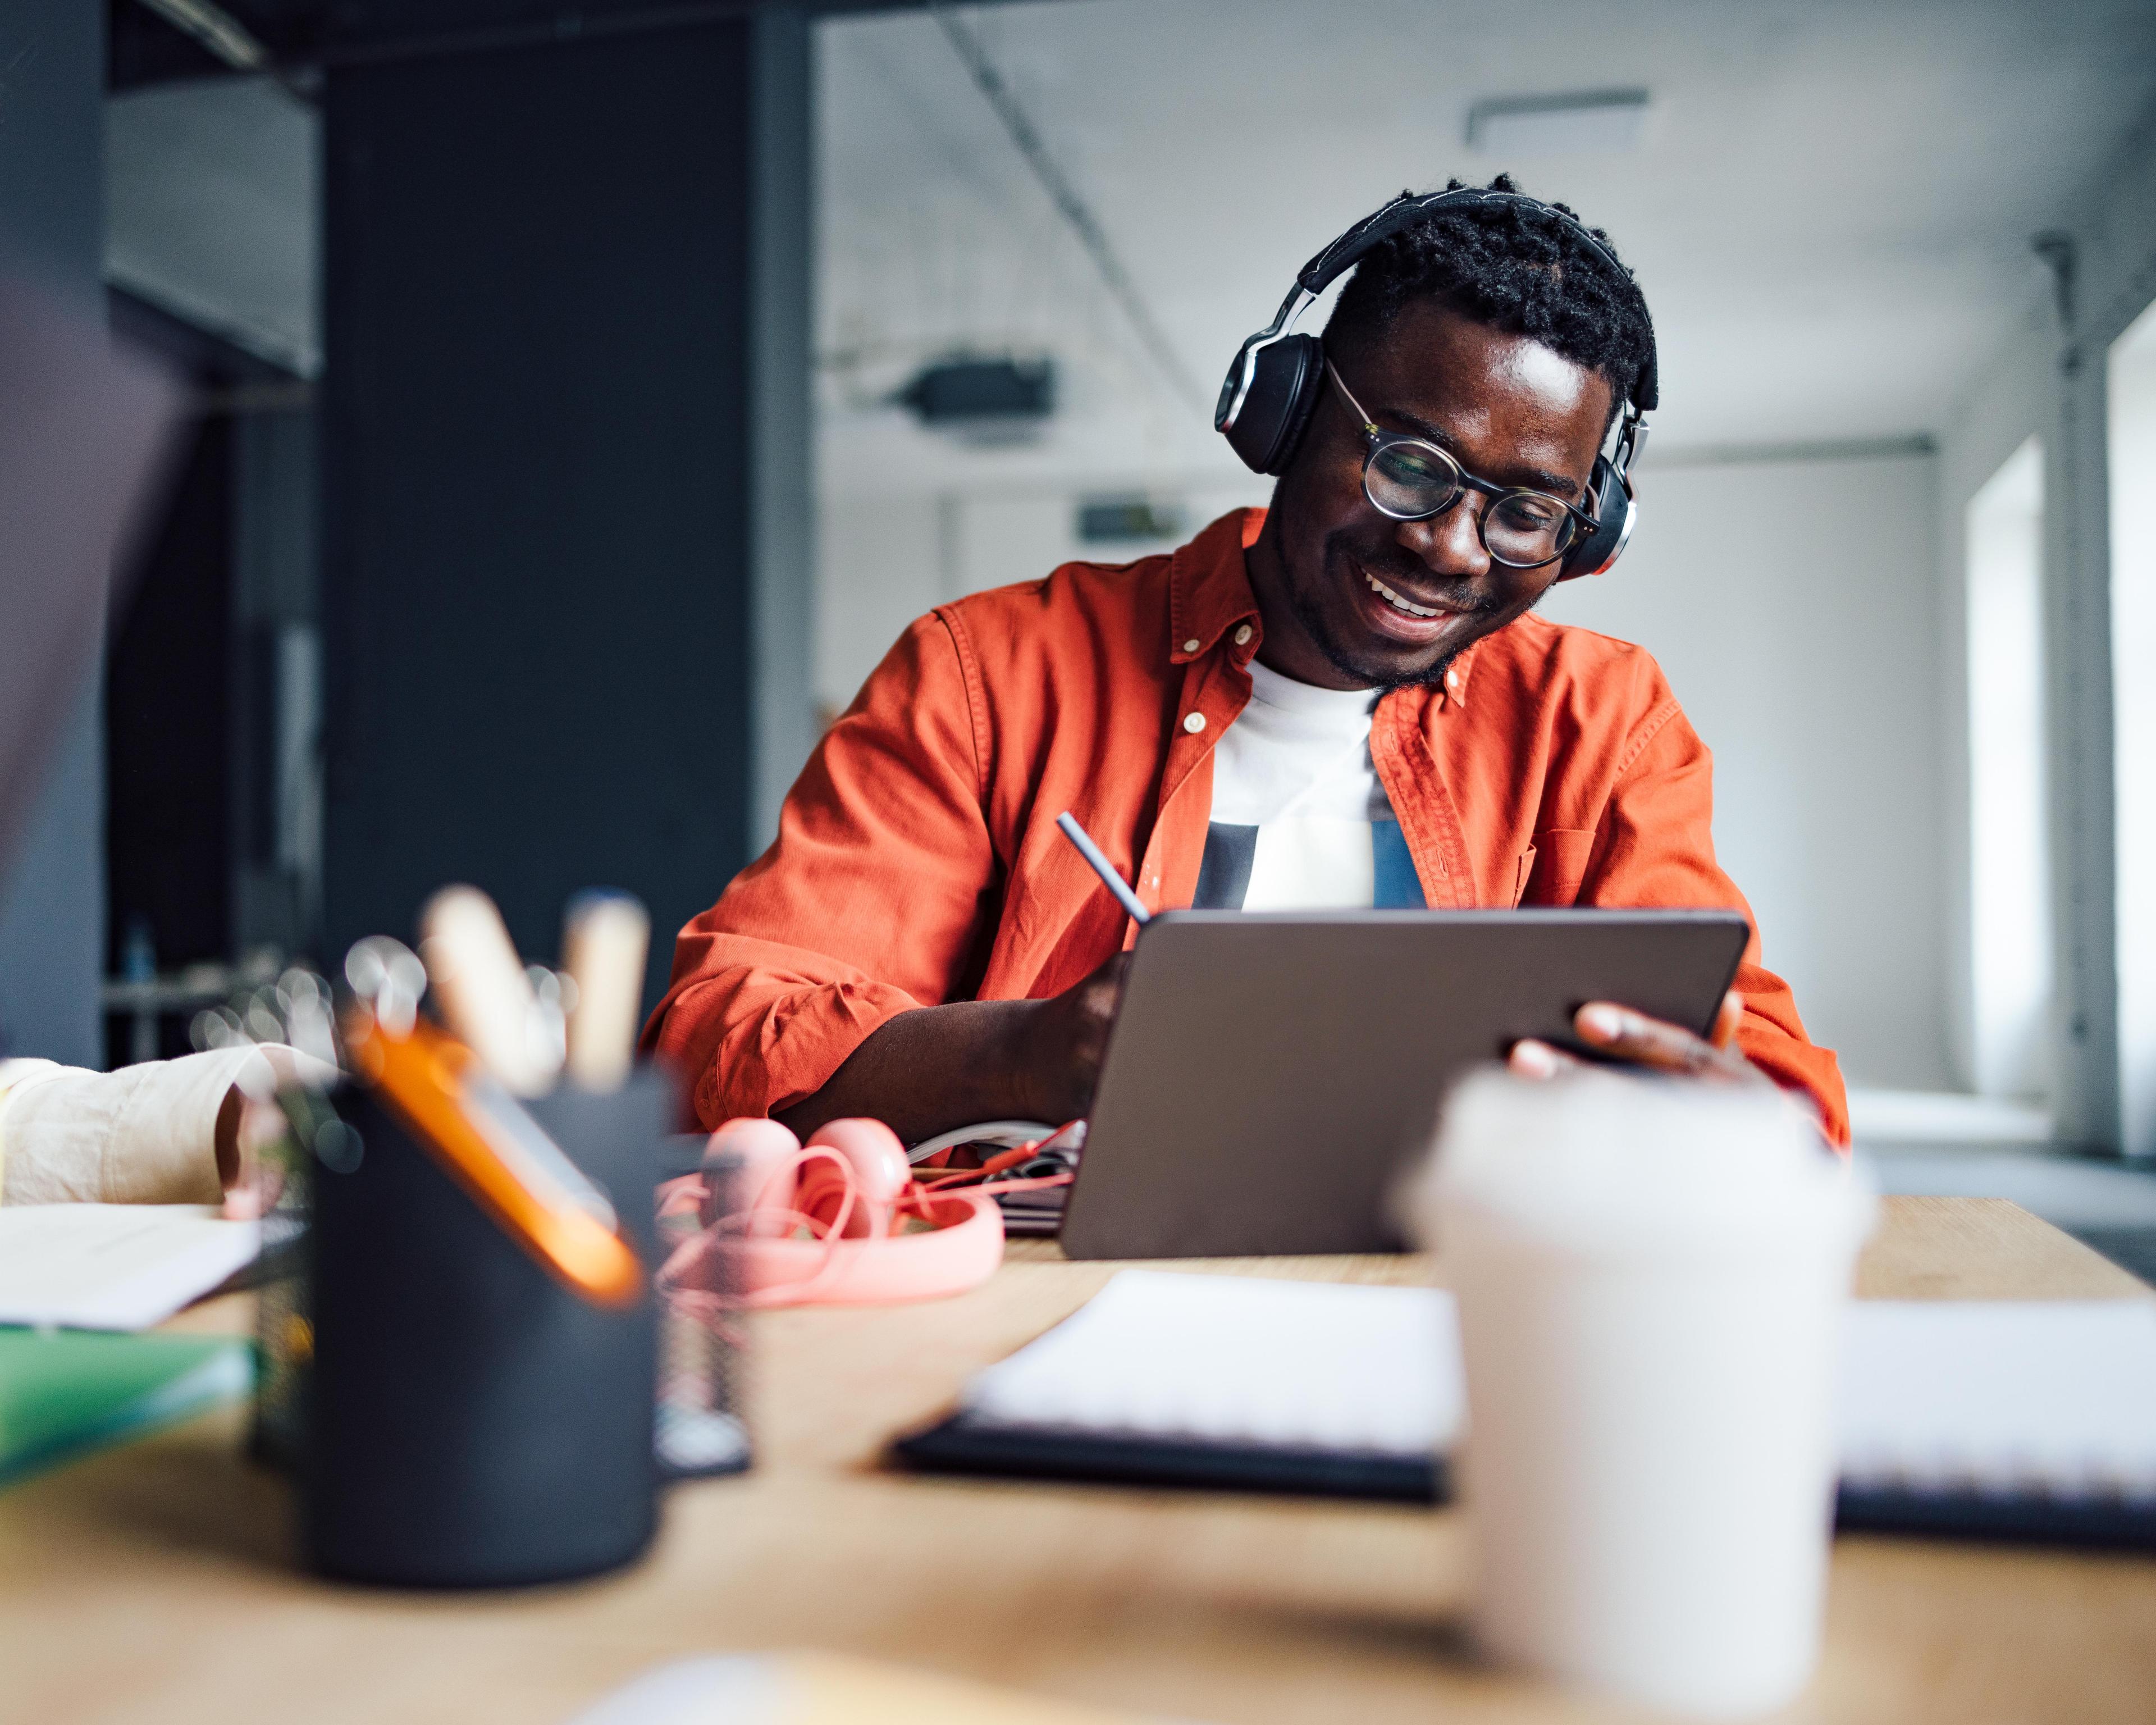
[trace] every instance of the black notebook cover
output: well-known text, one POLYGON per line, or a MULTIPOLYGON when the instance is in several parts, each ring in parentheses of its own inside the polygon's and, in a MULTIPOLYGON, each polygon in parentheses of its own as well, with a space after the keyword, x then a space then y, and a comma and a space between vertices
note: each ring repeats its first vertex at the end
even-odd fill
MULTIPOLYGON (((1359 1498, 1428 1505, 1447 1501, 1451 1490, 1443 1463, 1414 1456, 1111 1435, 1086 1430, 1016 1427, 971 1420, 963 1413, 896 1442, 892 1455, 903 1465, 921 1471, 1142 1486, 1359 1498)), ((2156 1500, 1888 1489, 1843 1486, 1836 1497, 1837 1530, 2122 1548, 2156 1549, 2156 1500)))

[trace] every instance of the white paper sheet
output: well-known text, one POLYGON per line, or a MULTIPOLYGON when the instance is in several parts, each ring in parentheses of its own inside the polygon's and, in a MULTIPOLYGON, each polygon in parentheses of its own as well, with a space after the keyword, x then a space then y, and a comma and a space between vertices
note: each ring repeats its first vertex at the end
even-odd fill
MULTIPOLYGON (((1463 1427, 1466 1396, 1451 1296, 1435 1291, 1127 1270, 1070 1319, 971 1380, 963 1400, 968 1418, 995 1425, 1397 1455, 1426 1455, 1450 1445, 1463 1427)), ((2094 1301, 1860 1301, 1851 1305, 1843 1361, 1839 1444, 1845 1479, 1866 1484, 2041 1489, 2156 1497, 2156 1299, 2094 1301)))
POLYGON ((61 1204, 0 1208, 0 1324, 131 1331, 151 1327, 225 1280, 258 1255, 259 1223, 226 1220, 211 1206, 61 1204))
POLYGON ((1852 1484, 2104 1494, 2156 1498, 2156 1300, 2033 1302, 1862 1302, 1855 1307, 1845 1349, 1840 1440, 1843 1480, 1852 1484))
POLYGON ((967 1412, 993 1422, 1388 1455, 1425 1455, 1457 1432, 1464 1409, 1463 1380, 1451 1296, 1428 1289, 1314 1283, 1135 1270, 1119 1272, 1086 1307, 1022 1351, 976 1376, 964 1397, 967 1412))

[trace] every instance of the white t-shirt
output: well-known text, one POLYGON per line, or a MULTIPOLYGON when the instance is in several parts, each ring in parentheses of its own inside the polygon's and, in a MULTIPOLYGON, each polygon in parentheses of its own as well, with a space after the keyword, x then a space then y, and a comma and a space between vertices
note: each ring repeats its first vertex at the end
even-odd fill
POLYGON ((1252 698, 1214 747, 1211 822, 1194 904, 1197 907, 1265 910, 1424 906, 1425 901, 1389 800, 1374 770, 1368 746, 1374 691, 1337 691, 1304 684, 1252 661, 1252 698))

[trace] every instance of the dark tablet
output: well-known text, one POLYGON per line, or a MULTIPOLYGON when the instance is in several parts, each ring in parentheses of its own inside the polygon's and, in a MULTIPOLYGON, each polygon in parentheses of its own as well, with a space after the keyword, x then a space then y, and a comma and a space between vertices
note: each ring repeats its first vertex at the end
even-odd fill
POLYGON ((1060 1234, 1070 1256, 1091 1259, 1358 1252, 1402 1249, 1389 1199, 1402 1164, 1428 1150, 1443 1096, 1456 1077, 1528 1035, 1572 1047, 1571 1015, 1588 1000, 1610 999, 1706 1034, 1736 971, 1749 933, 1744 918, 1730 911, 1527 911, 1502 912, 1165 913, 1141 931, 1110 1040, 1086 1143, 1060 1234))

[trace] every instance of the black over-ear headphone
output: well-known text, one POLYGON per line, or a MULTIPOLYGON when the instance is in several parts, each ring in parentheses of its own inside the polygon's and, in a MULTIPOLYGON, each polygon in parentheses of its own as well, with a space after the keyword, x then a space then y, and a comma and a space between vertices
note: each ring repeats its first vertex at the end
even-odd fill
POLYGON ((1649 352, 1621 407, 1622 429, 1613 456, 1598 455, 1590 480, 1591 509, 1599 527, 1565 552, 1558 579, 1604 572, 1614 564, 1629 541, 1637 511, 1630 473, 1648 434, 1641 416, 1658 404, 1657 364, 1650 317, 1636 284, 1607 248, 1573 217, 1523 194, 1479 188, 1459 188, 1418 197, 1406 193, 1343 233, 1305 265, 1270 326, 1245 340, 1228 372, 1217 404, 1214 424, 1248 467, 1261 474, 1279 475, 1286 468, 1322 390, 1322 343, 1317 335, 1288 333, 1288 326, 1331 284, 1381 243, 1438 208, 1517 207, 1562 221, 1630 285, 1650 332, 1649 352))

